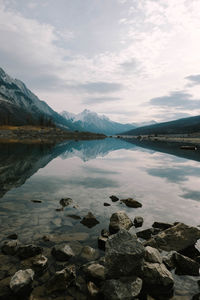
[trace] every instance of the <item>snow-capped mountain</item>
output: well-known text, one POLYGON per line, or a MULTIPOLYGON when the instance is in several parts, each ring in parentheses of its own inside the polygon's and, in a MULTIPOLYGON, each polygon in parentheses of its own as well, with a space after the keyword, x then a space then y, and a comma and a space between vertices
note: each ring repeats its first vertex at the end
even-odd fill
POLYGON ((68 121, 56 112, 49 106, 43 101, 42 101, 28 89, 24 83, 18 79, 14 79, 7 74, 1 67, 0 70, 0 124, 5 124, 7 121, 9 124, 20 125, 26 124, 31 122, 36 123, 42 118, 46 120, 52 120, 56 125, 71 129, 72 123, 68 121))
POLYGON ((115 134, 136 128, 137 127, 132 124, 122 124, 111 120, 107 117, 104 115, 100 115, 96 113, 86 109, 84 111, 78 114, 74 114, 64 111, 60 114, 68 120, 69 120, 78 128, 79 126, 79 130, 101 133, 108 134, 106 135, 115 134), (125 129, 128 128, 130 129, 125 129))

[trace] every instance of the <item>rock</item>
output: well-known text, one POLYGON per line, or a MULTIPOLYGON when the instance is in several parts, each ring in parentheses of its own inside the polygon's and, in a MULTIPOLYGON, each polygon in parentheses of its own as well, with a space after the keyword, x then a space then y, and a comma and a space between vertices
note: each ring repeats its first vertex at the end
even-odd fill
POLYGON ((31 200, 31 202, 36 203, 42 203, 42 201, 40 200, 31 200))
POLYGON ((110 235, 109 231, 108 231, 104 229, 101 230, 101 234, 103 237, 107 237, 107 239, 110 235))
POLYGON ((175 252, 176 253, 175 251, 172 251, 170 252, 166 255, 163 257, 163 262, 167 268, 169 270, 173 270, 175 268, 175 264, 173 256, 175 252))
POLYGON ((174 283, 172 275, 165 266, 164 264, 154 263, 145 262, 143 268, 143 278, 146 284, 149 285, 168 287, 172 287, 174 283))
POLYGON ((45 270, 48 264, 48 260, 47 257, 46 257, 43 255, 37 255, 37 256, 33 258, 32 263, 33 267, 36 272, 38 271, 39 272, 44 270, 44 268, 45 270))
POLYGON ((159 251, 156 249, 149 246, 148 245, 145 249, 145 253, 144 257, 147 262, 158 263, 162 263, 162 258, 159 251))
POLYGON ((145 250, 142 244, 133 236, 129 232, 125 230, 120 230, 118 233, 109 237, 106 243, 105 260, 105 269, 106 277, 110 279, 117 278, 124 276, 128 276, 137 275, 140 271, 144 256, 145 250))
POLYGON ((101 235, 101 236, 98 237, 98 248, 104 251, 105 251, 106 241, 107 243, 108 237, 105 237, 101 235))
POLYGON ((1 248, 2 253, 6 254, 7 255, 15 255, 18 249, 19 242, 17 241, 19 240, 12 240, 10 241, 5 241, 1 248))
POLYGON ((104 204, 102 205, 107 206, 111 206, 111 204, 104 202, 104 204))
POLYGON ((66 291, 66 290, 75 280, 76 276, 76 272, 75 265, 72 265, 68 266, 61 271, 57 271, 47 284, 47 290, 49 294, 50 294, 57 291, 66 291))
POLYGON ((142 227, 144 220, 142 217, 138 216, 137 215, 134 219, 134 225, 137 229, 137 227, 142 227))
POLYGON ((132 198, 129 198, 125 199, 119 200, 124 203, 125 203, 125 205, 129 207, 136 208, 142 207, 142 204, 136 200, 135 200, 132 198))
POLYGON ((51 252, 53 256, 54 256, 56 260, 61 261, 67 261, 72 257, 74 256, 74 253, 70 246, 67 244, 65 245, 58 245, 54 246, 51 252))
POLYGON ((98 251, 93 248, 89 246, 84 246, 82 249, 81 254, 81 258, 85 259, 89 261, 91 261, 96 259, 100 256, 99 255, 98 251))
POLYGON ((103 288, 103 292, 106 300, 122 300, 127 299, 125 300, 130 300, 134 299, 139 295, 142 288, 142 280, 138 277, 127 277, 129 278, 123 277, 125 278, 116 279, 106 280, 103 288))
POLYGON ((14 274, 14 275, 11 279, 10 284, 10 288, 13 292, 13 293, 22 295, 31 293, 33 280, 34 275, 34 271, 31 269, 28 269, 24 270, 20 270, 14 274))
POLYGON ((62 198, 59 203, 60 203, 61 206, 64 207, 71 205, 73 202, 74 201, 70 198, 62 198))
POLYGON ((105 278, 105 270, 104 266, 99 264, 100 263, 92 262, 87 264, 86 264, 82 266, 82 269, 86 276, 90 279, 94 281, 98 280, 103 281, 105 278))
POLYGON ((9 284, 10 286, 10 277, 8 277, 4 278, 4 279, 0 281, 0 299, 3 300, 13 300, 13 294, 11 290, 9 284))
POLYGON ((72 214, 68 214, 67 217, 69 217, 75 220, 77 220, 81 219, 81 217, 77 215, 72 214))
POLYGON ((140 231, 136 233, 137 237, 147 240, 149 239, 154 235, 158 234, 161 230, 156 228, 150 228, 148 229, 147 229, 140 231))
POLYGON ((92 282, 90 280, 87 285, 89 295, 93 298, 97 297, 97 296, 100 292, 99 288, 92 282))
POLYGON ((152 226, 154 228, 158 228, 162 230, 165 230, 172 227, 173 225, 168 223, 160 222, 154 222, 152 226))
POLYGON ((30 245, 25 245, 19 246, 17 253, 18 256, 22 259, 24 259, 35 256, 42 253, 43 252, 43 248, 32 244, 28 244, 30 245))
POLYGON ((10 234, 9 236, 7 236, 8 239, 17 240, 18 236, 16 233, 12 233, 14 234, 10 234))
POLYGON ((110 199, 113 201, 111 202, 116 202, 120 199, 119 198, 113 195, 111 197, 110 195, 110 199))
POLYGON ((94 215, 90 212, 81 220, 80 224, 81 223, 86 226, 86 227, 91 228, 98 224, 99 224, 99 222, 94 215))
POLYGON ((112 214, 111 218, 110 219, 109 230, 111 234, 118 232, 121 229, 126 229, 126 230, 130 229, 133 225, 132 221, 131 220, 124 211, 119 211, 117 212, 112 214))
POLYGON ((176 252, 173 255, 173 259, 175 263, 176 269, 176 274, 181 275, 199 276, 200 275, 199 271, 200 267, 200 264, 197 262, 191 259, 176 252))
POLYGON ((188 226, 182 223, 178 223, 178 224, 174 226, 159 233, 155 236, 146 242, 145 245, 146 246, 148 245, 153 247, 163 249, 161 250, 169 251, 173 250, 178 251, 182 250, 196 243, 196 242, 200 237, 200 230, 194 227, 188 226))

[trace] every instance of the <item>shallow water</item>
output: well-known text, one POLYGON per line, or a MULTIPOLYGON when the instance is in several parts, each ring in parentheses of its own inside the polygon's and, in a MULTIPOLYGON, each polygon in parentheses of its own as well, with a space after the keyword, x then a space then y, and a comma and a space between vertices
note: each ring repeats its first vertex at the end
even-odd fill
MULTIPOLYGON (((190 154, 190 159, 161 152, 152 149, 142 148, 129 142, 116 139, 106 139, 106 140, 70 142, 52 147, 42 146, 0 145, 0 238, 3 239, 8 233, 17 232, 21 241, 27 243, 40 240, 43 235, 50 234, 57 236, 58 241, 62 240, 63 235, 68 233, 68 241, 78 241, 81 245, 86 244, 97 248, 97 237, 102 229, 108 227, 109 219, 113 211, 124 210, 132 218, 137 215, 144 216, 143 229, 151 226, 154 221, 172 222, 179 221, 196 226, 200 224, 200 161, 200 153, 195 153, 195 158, 190 154), (90 229, 80 223, 80 219, 72 219, 69 215, 85 216, 90 210, 101 223, 90 229), (127 207, 119 202, 114 203, 108 198, 111 194, 123 198, 132 197, 142 203, 142 207, 136 209, 127 207), (59 199, 67 197, 73 198, 73 204, 67 207, 62 211, 55 211, 60 208, 59 199), (108 202, 112 206, 104 207, 103 202, 108 202), (41 200, 43 203, 35 203, 31 200, 41 200)), ((189 287, 193 294, 199 291, 193 283, 193 288, 189 287)), ((177 149, 177 155, 181 155, 177 149)))

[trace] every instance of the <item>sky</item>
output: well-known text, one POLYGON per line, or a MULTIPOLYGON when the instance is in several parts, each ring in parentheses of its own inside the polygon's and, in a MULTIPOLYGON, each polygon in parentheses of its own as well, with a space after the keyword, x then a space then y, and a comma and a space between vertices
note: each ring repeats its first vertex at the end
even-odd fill
POLYGON ((45 101, 55 110, 59 112, 64 110, 75 113, 88 109, 107 116, 113 120, 124 123, 154 120, 158 122, 166 121, 200 114, 200 0, 55 0, 0 0, 0 66, 10 75, 21 80, 41 99, 45 101))

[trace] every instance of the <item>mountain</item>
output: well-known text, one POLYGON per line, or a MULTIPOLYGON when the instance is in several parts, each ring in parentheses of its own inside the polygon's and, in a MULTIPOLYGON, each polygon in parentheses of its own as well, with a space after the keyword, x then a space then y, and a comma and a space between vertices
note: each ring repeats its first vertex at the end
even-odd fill
POLYGON ((49 106, 43 101, 42 101, 28 89, 24 83, 20 80, 11 78, 1 67, 0 70, 0 124, 21 125, 28 124, 32 124, 45 123, 51 122, 61 127, 67 128, 71 130, 76 129, 71 122, 68 121, 63 117, 56 112, 49 106))
POLYGON ((107 117, 104 115, 100 115, 96 113, 86 109, 84 111, 78 114, 68 113, 70 112, 64 111, 60 114, 67 119, 66 120, 70 121, 78 128, 79 126, 79 130, 88 131, 97 133, 101 133, 109 135, 115 134, 135 128, 136 128, 136 126, 132 124, 124 124, 112 121, 107 117))
POLYGON ((161 134, 192 134, 190 133, 200 132, 200 116, 195 116, 193 117, 189 117, 167 122, 159 123, 152 125, 142 127, 131 130, 123 133, 125 135, 140 135, 161 134))

